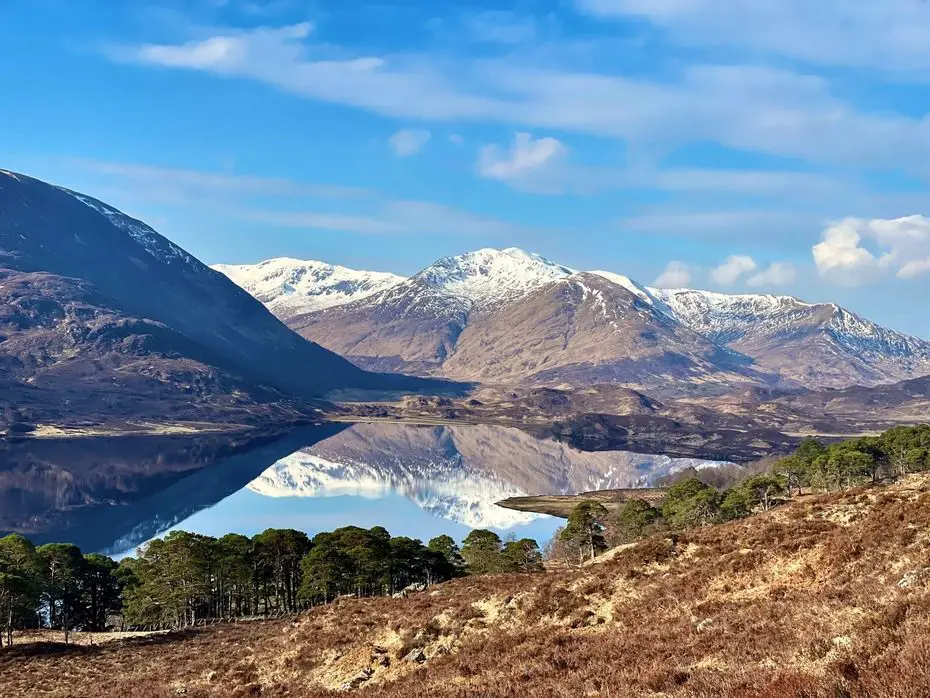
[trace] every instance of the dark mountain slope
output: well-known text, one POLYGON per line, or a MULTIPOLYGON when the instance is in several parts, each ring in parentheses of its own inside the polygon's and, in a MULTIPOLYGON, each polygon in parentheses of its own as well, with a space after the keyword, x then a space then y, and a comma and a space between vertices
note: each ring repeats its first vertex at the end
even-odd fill
POLYGON ((72 386, 81 381, 81 391, 110 389, 118 374, 144 395, 197 392, 196 383, 211 382, 210 395, 224 396, 243 391, 264 393, 265 400, 277 393, 301 399, 321 397, 336 389, 413 389, 421 384, 405 377, 370 374, 292 332, 247 293, 145 225, 96 200, 20 175, 0 170, 0 379, 52 389, 72 386), (152 391, 152 379, 164 389, 152 391))

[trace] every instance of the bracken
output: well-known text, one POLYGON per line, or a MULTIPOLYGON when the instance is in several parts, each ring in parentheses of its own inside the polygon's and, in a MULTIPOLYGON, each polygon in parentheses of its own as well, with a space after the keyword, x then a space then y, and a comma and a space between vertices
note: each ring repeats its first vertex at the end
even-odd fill
POLYGON ((106 697, 335 696, 347 685, 368 698, 410 698, 632 696, 696 698, 910 698, 930 695, 930 574, 930 477, 913 475, 897 485, 807 498, 747 519, 689 531, 673 539, 661 536, 619 549, 602 561, 576 570, 527 575, 500 575, 456 580, 404 598, 344 599, 289 620, 223 625, 82 647, 25 643, 0 652, 0 683, 4 696, 106 697), (422 649, 425 662, 403 660, 411 649, 422 649))

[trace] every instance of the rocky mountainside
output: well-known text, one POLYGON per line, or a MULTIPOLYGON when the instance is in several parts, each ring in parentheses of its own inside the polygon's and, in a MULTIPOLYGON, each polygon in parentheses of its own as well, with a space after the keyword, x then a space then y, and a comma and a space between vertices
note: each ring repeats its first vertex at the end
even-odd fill
MULTIPOLYGON (((342 388, 398 388, 406 384, 404 377, 371 375, 290 330, 247 293, 142 223, 95 199, 18 174, 0 171, 0 383, 6 383, 37 411, 57 406, 61 415, 88 417, 95 413, 115 415, 160 413, 167 404, 180 415, 208 417, 209 409, 277 402, 285 395, 305 401, 342 388), (75 416, 78 401, 83 413, 75 416)), ((0 407, 17 407, 5 391, 0 407)))
POLYGON ((277 258, 250 265, 212 265, 213 269, 226 275, 234 282, 262 302, 278 317, 286 322, 292 317, 343 304, 366 297, 387 289, 405 280, 404 277, 389 273, 358 271, 339 266, 311 260, 305 261, 288 258, 277 258))
POLYGON ((475 317, 489 315, 547 285, 571 274, 572 270, 516 249, 496 250, 485 249, 455 257, 442 259, 409 279, 385 291, 351 303, 293 319, 288 323, 294 329, 366 368, 428 374, 441 372, 442 363, 456 350, 460 335, 475 317))
POLYGON ((810 387, 844 387, 852 385, 870 386, 930 374, 930 342, 882 327, 834 304, 810 304, 789 296, 761 295, 730 295, 694 290, 650 290, 659 305, 679 321, 712 340, 752 357, 758 366, 810 387))
MULTIPOLYGON (((292 328, 366 368, 444 376, 494 383, 586 384, 609 381, 666 395, 713 393, 722 386, 745 385, 818 388, 879 385, 930 374, 930 342, 886 329, 834 304, 810 304, 789 296, 724 294, 687 289, 663 290, 648 287, 608 270, 583 273, 515 248, 503 250, 484 249, 443 260, 381 292, 330 297, 345 303, 302 314, 280 313, 292 328)), ((266 302, 272 308, 286 296, 274 295, 266 302)))
POLYGON ((463 380, 502 383, 525 381, 547 384, 617 382, 639 389, 660 391, 673 384, 701 392, 720 389, 725 385, 761 380, 746 358, 717 345, 642 300, 630 290, 597 275, 581 273, 519 250, 484 250, 442 260, 404 282, 374 296, 291 320, 291 326, 309 338, 367 368, 441 375, 463 380))

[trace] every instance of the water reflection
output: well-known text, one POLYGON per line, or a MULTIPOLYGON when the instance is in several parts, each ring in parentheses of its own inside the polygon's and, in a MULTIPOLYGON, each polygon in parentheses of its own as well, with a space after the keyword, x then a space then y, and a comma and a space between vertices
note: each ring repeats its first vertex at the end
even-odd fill
POLYGON ((87 439, 8 446, 0 454, 0 531, 21 531, 39 542, 68 539, 86 549, 118 554, 174 527, 218 536, 230 532, 252 535, 269 527, 292 527, 312 533, 345 525, 384 526, 393 533, 426 539, 444 532, 460 540, 472 528, 486 528, 546 540, 556 528, 559 520, 499 508, 494 503, 510 496, 580 492, 608 488, 644 486, 673 471, 707 462, 617 451, 583 452, 553 440, 534 437, 518 429, 481 425, 419 427, 399 424, 326 425, 299 430, 282 437, 236 444, 227 437, 192 439, 87 439))
POLYGON ((549 538, 561 522, 550 517, 513 511, 496 506, 497 502, 512 496, 573 493, 601 489, 649 486, 659 477, 683 468, 712 466, 712 462, 618 451, 583 452, 555 440, 538 438, 518 429, 484 425, 417 427, 408 424, 359 424, 279 460, 237 494, 182 523, 179 527, 215 535, 233 530, 250 535, 270 526, 286 526, 312 532, 350 524, 368 527, 382 524, 394 534, 425 538, 444 533, 460 539, 472 528, 487 528, 506 534, 534 537, 541 542, 549 538))

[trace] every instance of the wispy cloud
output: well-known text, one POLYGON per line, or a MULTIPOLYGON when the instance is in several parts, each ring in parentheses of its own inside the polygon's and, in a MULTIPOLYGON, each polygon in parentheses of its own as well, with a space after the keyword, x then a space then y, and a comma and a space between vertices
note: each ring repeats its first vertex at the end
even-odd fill
POLYGON ((671 261, 653 282, 654 286, 665 289, 680 288, 690 286, 693 276, 690 266, 680 261, 671 261))
POLYGON ((762 269, 748 277, 747 282, 749 286, 758 288, 765 287, 785 287, 793 285, 797 278, 797 269, 793 264, 785 262, 773 262, 767 268, 762 269))
POLYGON ((368 189, 337 185, 307 183, 285 178, 233 174, 130 163, 76 158, 68 161, 83 170, 132 182, 135 187, 152 186, 168 189, 187 190, 193 197, 202 190, 216 193, 262 195, 289 197, 313 197, 332 198, 365 196, 372 194, 368 189))
POLYGON ((717 284, 723 286, 732 286, 743 277, 747 274, 753 272, 758 268, 758 264, 751 257, 743 255, 731 255, 721 264, 711 271, 711 278, 717 284))
POLYGON ((437 203, 418 201, 389 200, 378 202, 369 215, 351 215, 306 211, 291 212, 269 211, 242 211, 240 215, 249 220, 293 228, 322 229, 353 233, 377 235, 427 235, 436 234, 466 236, 500 236, 504 238, 530 233, 532 229, 525 226, 475 214, 437 203))
POLYGON ((930 68, 930 3, 920 0, 576 0, 578 9, 600 17, 644 18, 669 32, 679 41, 695 45, 738 47, 811 62, 835 65, 874 67, 916 72, 930 68))
POLYGON ((497 237, 506 240, 547 231, 460 209, 435 202, 390 198, 374 190, 312 184, 286 179, 222 174, 133 163, 108 162, 84 159, 69 159, 68 163, 97 178, 93 191, 106 192, 116 206, 124 200, 150 205, 154 204, 205 211, 219 219, 244 221, 297 229, 315 229, 365 235, 418 235, 431 234, 497 237))
MULTIPOLYGON (((256 80, 307 98, 354 107, 397 118, 452 121, 473 120, 519 124, 536 129, 551 129, 626 139, 634 143, 660 145, 664 150, 689 142, 712 141, 729 147, 826 163, 903 168, 925 173, 930 155, 930 119, 860 111, 834 95, 827 80, 818 76, 758 65, 689 65, 676 76, 661 79, 579 71, 556 67, 536 67, 513 55, 479 60, 418 54, 392 55, 353 55, 345 48, 337 59, 312 40, 312 25, 299 25, 220 33, 192 42, 121 47, 108 51, 114 60, 256 80)), ((686 5, 667 1, 659 5, 686 5)))
POLYGON ((807 214, 799 214, 777 210, 755 210, 695 210, 647 212, 621 219, 617 223, 620 228, 627 230, 660 234, 671 237, 682 236, 698 236, 724 238, 743 238, 754 233, 765 232, 779 232, 783 240, 786 233, 809 226, 816 230, 818 217, 807 214))
POLYGON ((481 177, 498 180, 517 190, 539 193, 568 193, 593 194, 622 189, 655 189, 672 192, 691 193, 721 192, 775 197, 789 195, 802 198, 821 197, 843 193, 849 196, 857 184, 826 174, 798 171, 687 168, 662 168, 638 164, 623 166, 590 166, 578 161, 562 141, 548 136, 535 137, 529 133, 517 132, 509 145, 489 144, 481 149, 476 168, 481 177))
POLYGON ((559 168, 560 162, 568 152, 565 146, 557 139, 550 137, 534 138, 531 133, 517 132, 510 147, 506 150, 495 144, 486 145, 482 148, 476 168, 479 175, 486 178, 503 181, 515 187, 533 191, 546 191, 561 190, 559 168))
POLYGON ((506 45, 516 45, 531 42, 538 37, 538 23, 535 17, 528 15, 519 15, 512 12, 495 10, 476 13, 468 15, 465 22, 467 32, 474 41, 506 45))

